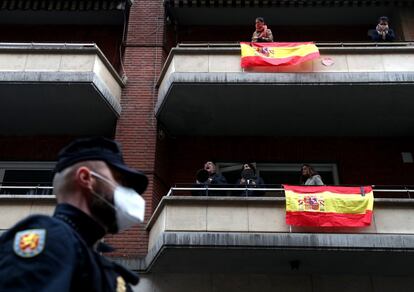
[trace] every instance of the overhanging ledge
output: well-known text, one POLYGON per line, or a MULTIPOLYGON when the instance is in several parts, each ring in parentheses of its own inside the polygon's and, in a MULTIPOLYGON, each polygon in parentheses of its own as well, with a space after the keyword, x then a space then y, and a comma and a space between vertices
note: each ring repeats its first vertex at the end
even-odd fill
POLYGON ((399 273, 414 257, 414 235, 341 234, 284 234, 206 233, 168 232, 162 234, 144 259, 128 260, 117 259, 121 263, 125 264, 131 269, 141 272, 207 272, 213 270, 219 272, 262 272, 267 271, 290 272, 289 261, 296 260, 309 263, 305 268, 310 270, 319 269, 328 273, 332 267, 330 262, 338 264, 333 268, 342 271, 352 267, 355 263, 353 257, 362 256, 373 260, 360 263, 358 267, 354 267, 353 271, 362 271, 370 265, 370 270, 379 268, 374 266, 383 260, 390 262, 400 259, 400 266, 390 273, 399 273))
POLYGON ((0 135, 113 135, 117 119, 121 111, 120 99, 124 82, 103 54, 95 44, 86 44, 0 43, 0 118, 0 135))

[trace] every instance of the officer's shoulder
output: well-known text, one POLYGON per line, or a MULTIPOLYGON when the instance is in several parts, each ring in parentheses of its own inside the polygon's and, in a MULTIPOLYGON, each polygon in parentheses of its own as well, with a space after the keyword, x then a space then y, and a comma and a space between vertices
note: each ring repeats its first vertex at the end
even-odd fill
POLYGON ((65 223, 58 219, 51 216, 39 214, 35 214, 37 215, 32 215, 25 218, 18 222, 15 226, 19 226, 21 227, 26 226, 31 227, 36 226, 46 228, 50 228, 57 227, 63 229, 61 230, 65 230, 61 227, 65 225, 65 223))

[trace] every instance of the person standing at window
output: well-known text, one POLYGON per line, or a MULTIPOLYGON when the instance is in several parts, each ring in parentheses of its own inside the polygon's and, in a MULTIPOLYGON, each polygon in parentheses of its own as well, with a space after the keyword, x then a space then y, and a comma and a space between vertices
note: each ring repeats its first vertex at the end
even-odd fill
POLYGON ((303 164, 301 170, 300 184, 303 185, 324 185, 323 181, 322 181, 321 177, 311 166, 307 164, 303 164))
POLYGON ((271 30, 266 25, 263 17, 257 17, 255 21, 255 27, 256 29, 253 34, 252 38, 252 42, 273 42, 273 35, 271 30))

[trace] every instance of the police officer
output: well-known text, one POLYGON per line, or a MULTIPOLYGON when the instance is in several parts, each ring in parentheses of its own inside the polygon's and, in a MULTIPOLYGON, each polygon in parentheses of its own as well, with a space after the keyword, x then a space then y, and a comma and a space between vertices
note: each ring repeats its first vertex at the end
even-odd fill
POLYGON ((144 174, 128 167, 124 164, 122 154, 117 143, 105 138, 88 138, 74 141, 59 152, 53 184, 58 204, 52 217, 43 215, 33 215, 22 220, 0 237, 0 291, 132 291, 129 284, 136 285, 139 279, 134 273, 100 255, 97 250, 99 240, 107 233, 116 233, 135 224, 143 221, 145 202, 140 195, 145 191, 148 181, 144 174))

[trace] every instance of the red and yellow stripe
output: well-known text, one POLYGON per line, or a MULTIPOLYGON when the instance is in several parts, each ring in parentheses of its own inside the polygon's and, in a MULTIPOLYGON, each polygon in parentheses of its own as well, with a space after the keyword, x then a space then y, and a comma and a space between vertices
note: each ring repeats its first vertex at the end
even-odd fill
POLYGON ((256 43, 240 42, 241 50, 241 67, 246 68, 260 66, 280 66, 295 65, 319 57, 319 50, 313 42, 301 42, 279 43, 256 43))
POLYGON ((374 198, 371 186, 357 187, 316 186, 296 186, 284 185, 286 201, 286 223, 289 225, 299 226, 346 227, 358 227, 369 226, 371 223, 374 198))

